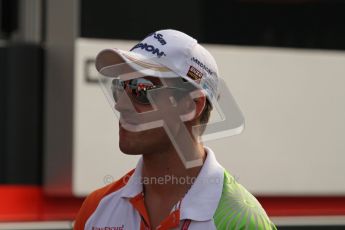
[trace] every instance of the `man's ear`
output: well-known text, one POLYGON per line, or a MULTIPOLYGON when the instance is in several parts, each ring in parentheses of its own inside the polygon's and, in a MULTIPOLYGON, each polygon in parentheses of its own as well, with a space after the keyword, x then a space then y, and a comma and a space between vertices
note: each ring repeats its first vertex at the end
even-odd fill
POLYGON ((189 95, 183 98, 181 102, 182 106, 180 107, 182 112, 179 114, 183 114, 181 117, 183 121, 191 121, 196 119, 200 116, 206 105, 206 98, 205 94, 201 91, 195 91, 189 95))
POLYGON ((192 100, 195 102, 195 114, 193 119, 195 119, 199 117, 203 111, 206 105, 206 96, 202 93, 192 100))

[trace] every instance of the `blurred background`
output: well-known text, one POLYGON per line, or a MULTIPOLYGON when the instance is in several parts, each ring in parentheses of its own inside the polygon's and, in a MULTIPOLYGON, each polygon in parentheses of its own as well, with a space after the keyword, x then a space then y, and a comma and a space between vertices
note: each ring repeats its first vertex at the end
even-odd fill
POLYGON ((97 75, 94 65, 95 56, 101 49, 115 47, 127 50, 148 34, 156 30, 170 28, 180 30, 198 39, 216 58, 221 73, 246 118, 246 127, 243 134, 206 143, 215 150, 219 162, 256 196, 279 229, 305 228, 310 229, 345 229, 345 223, 345 38, 345 0, 233 0, 152 1, 32 0, 0 0, 0 229, 71 229, 72 222, 85 196, 95 189, 110 183, 134 167, 138 158, 121 155, 117 145, 117 122, 97 83, 97 75))

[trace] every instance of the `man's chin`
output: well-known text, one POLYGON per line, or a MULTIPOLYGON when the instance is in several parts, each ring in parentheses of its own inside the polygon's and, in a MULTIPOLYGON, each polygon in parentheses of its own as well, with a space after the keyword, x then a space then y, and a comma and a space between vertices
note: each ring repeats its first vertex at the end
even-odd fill
POLYGON ((127 155, 140 155, 142 154, 141 151, 140 151, 136 149, 131 148, 127 146, 123 146, 120 142, 119 146, 119 150, 120 148, 121 152, 127 155))

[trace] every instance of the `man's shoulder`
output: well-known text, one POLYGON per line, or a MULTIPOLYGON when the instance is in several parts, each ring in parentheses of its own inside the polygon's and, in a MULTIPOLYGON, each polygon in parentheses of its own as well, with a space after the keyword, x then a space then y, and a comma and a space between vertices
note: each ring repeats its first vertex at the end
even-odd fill
POLYGON ((84 226, 89 217, 91 216, 96 209, 98 205, 104 197, 119 190, 126 185, 126 184, 133 173, 135 169, 133 169, 118 180, 112 183, 94 191, 89 195, 87 196, 82 205, 77 215, 75 222, 74 229, 84 229, 84 226))
POLYGON ((274 225, 270 220, 265 211, 261 205, 255 197, 240 184, 237 182, 236 178, 229 173, 224 169, 224 180, 222 194, 216 211, 214 215, 214 221, 218 229, 240 229, 245 228, 252 229, 277 229, 274 225))

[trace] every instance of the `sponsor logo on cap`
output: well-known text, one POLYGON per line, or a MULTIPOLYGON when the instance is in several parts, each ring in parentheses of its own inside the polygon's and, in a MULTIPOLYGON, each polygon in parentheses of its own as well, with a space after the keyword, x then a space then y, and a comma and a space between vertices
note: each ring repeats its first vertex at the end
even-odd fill
POLYGON ((204 74, 195 68, 196 67, 190 66, 189 70, 187 74, 187 76, 196 81, 200 80, 202 77, 203 75, 204 74))
POLYGON ((213 75, 214 71, 213 71, 208 67, 196 58, 194 57, 192 57, 191 60, 199 66, 206 71, 211 75, 213 75))
POLYGON ((132 51, 139 48, 146 51, 158 56, 159 57, 166 56, 166 54, 162 51, 161 51, 157 48, 152 45, 150 45, 146 43, 139 43, 133 47, 130 51, 132 51))
POLYGON ((157 39, 160 44, 162 45, 166 45, 168 43, 164 40, 163 35, 164 34, 156 33, 155 32, 150 34, 146 37, 154 36, 152 37, 156 39, 157 39))

